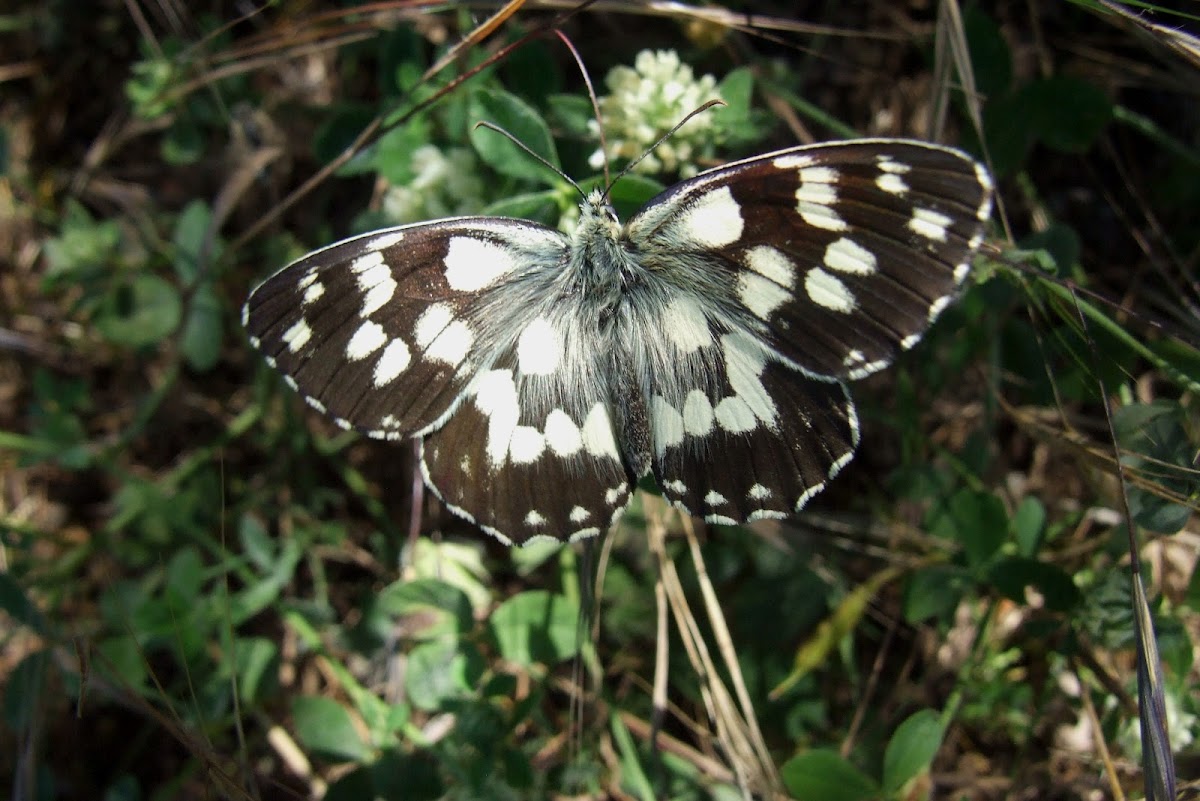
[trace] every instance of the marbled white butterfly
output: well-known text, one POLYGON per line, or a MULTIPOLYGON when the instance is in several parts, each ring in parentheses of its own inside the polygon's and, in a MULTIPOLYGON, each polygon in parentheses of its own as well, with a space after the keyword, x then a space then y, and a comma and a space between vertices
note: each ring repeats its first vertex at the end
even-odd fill
POLYGON ((507 543, 584 537, 604 531, 623 513, 639 479, 650 473, 671 503, 711 522, 732 523, 796 512, 850 461, 859 438, 858 418, 845 383, 877 372, 914 344, 955 295, 981 242, 991 205, 992 182, 985 168, 957 150, 915 141, 876 139, 789 148, 710 170, 664 191, 622 226, 602 191, 587 194, 573 236, 522 220, 488 217, 452 218, 376 231, 320 249, 279 271, 252 292, 242 315, 252 343, 307 402, 339 424, 381 439, 422 438, 421 469, 426 483, 450 509, 507 543))

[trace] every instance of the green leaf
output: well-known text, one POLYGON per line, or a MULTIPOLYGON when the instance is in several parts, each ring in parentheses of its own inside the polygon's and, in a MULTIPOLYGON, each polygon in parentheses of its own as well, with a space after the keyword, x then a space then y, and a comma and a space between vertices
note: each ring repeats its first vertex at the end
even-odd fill
POLYGON ((26 626, 40 634, 46 632, 45 621, 36 605, 30 600, 11 572, 7 571, 0 571, 0 609, 7 613, 16 623, 26 626))
POLYGON ((589 124, 595 117, 595 112, 588 97, 578 94, 555 94, 547 97, 547 103, 551 117, 557 123, 557 127, 577 137, 590 137, 589 124))
POLYGON ((1045 507, 1038 498, 1031 496, 1025 496, 1010 522, 1013 536, 1017 543, 1019 555, 1033 557, 1040 548, 1046 517, 1045 507))
POLYGON ((100 641, 97 647, 97 656, 93 661, 97 671, 103 675, 112 678, 123 686, 137 692, 147 684, 146 664, 143 653, 135 637, 131 635, 118 635, 100 641))
POLYGON ((420 578, 413 580, 401 580, 385 587, 377 596, 369 611, 372 617, 381 616, 379 633, 385 637, 390 632, 396 619, 404 617, 412 618, 406 627, 410 637, 425 639, 439 638, 447 635, 456 636, 469 632, 474 625, 471 600, 461 589, 446 582, 429 578, 420 578))
POLYGON ((907 622, 916 624, 931 618, 948 619, 963 595, 974 583, 967 572, 960 568, 947 565, 935 565, 915 571, 910 577, 905 589, 904 602, 904 617, 907 622))
POLYGON ((781 777, 789 793, 799 801, 857 801, 877 797, 880 789, 873 779, 834 751, 825 749, 812 749, 789 759, 780 769, 781 777))
POLYGON ((1007 91, 1012 80, 1012 60, 1008 44, 995 20, 976 6, 970 6, 963 12, 964 27, 977 90, 983 97, 996 97, 1007 91))
POLYGON ((152 274, 141 274, 119 284, 108 294, 98 312, 95 323, 96 329, 113 344, 135 348, 158 343, 178 327, 182 314, 182 303, 177 289, 167 281, 152 274))
POLYGON ((490 617, 489 622, 502 656, 510 661, 527 666, 537 663, 552 665, 577 655, 579 642, 579 610, 577 602, 544 590, 535 590, 521 593, 501 604, 490 617))
POLYGON ((405 678, 407 692, 413 705, 427 711, 436 710, 446 702, 471 695, 482 668, 478 654, 466 650, 468 646, 453 639, 446 639, 420 644, 409 653, 407 672, 405 678))
POLYGON ((387 751, 371 765, 375 797, 387 801, 434 801, 446 793, 437 764, 434 760, 420 752, 408 754, 397 751, 387 751))
MULTIPOLYGON (((372 107, 364 105, 345 106, 328 116, 313 137, 314 154, 320 163, 326 164, 333 161, 345 151, 371 122, 375 116, 375 111, 372 107)), ((343 165, 339 173, 345 175, 374 170, 372 165, 364 169, 352 170, 350 166, 358 162, 356 157, 348 165, 343 165)))
POLYGON ((939 713, 925 708, 913 714, 898 727, 887 746, 884 757, 882 788, 887 796, 897 793, 912 779, 928 770, 941 745, 944 733, 939 713))
POLYGON ((997 552, 1008 536, 1008 517, 1002 501, 991 493, 966 489, 962 489, 955 494, 946 506, 937 510, 930 526, 931 530, 939 536, 956 541, 962 545, 968 565, 972 567, 982 567, 997 552))
POLYGON ((46 686, 51 660, 48 651, 39 650, 29 654, 8 672, 4 686, 0 689, 3 693, 3 719, 9 728, 26 737, 33 736, 33 727, 44 721, 45 715, 43 704, 46 697, 46 686))
POLYGON ((724 137, 739 140, 745 139, 753 135, 755 127, 752 122, 753 73, 749 67, 742 67, 733 70, 724 77, 718 86, 720 97, 727 105, 707 110, 706 114, 714 114, 715 127, 724 137))
POLYGON ((190 368, 198 372, 207 372, 217 365, 220 359, 223 342, 223 312, 221 302, 212 282, 206 281, 196 287, 192 295, 189 311, 180 339, 180 349, 190 368))
POLYGON ((1052 222, 1046 229, 1032 233, 1021 240, 1021 248, 1027 250, 1043 250, 1050 254, 1059 274, 1067 273, 1079 264, 1082 253, 1082 243, 1079 236, 1074 229, 1062 223, 1052 222))
POLYGON ((255 567, 264 570, 274 563, 278 549, 275 541, 268 533, 262 521, 255 513, 244 513, 239 520, 238 536, 242 551, 250 560, 255 567))
POLYGON ((486 216, 498 216, 541 221, 549 225, 556 222, 560 211, 558 201, 561 193, 556 188, 530 192, 513 194, 502 198, 486 206, 480 213, 486 216))
POLYGON ((1057 566, 1027 557, 1008 557, 994 564, 989 571, 989 581, 1005 596, 1021 605, 1027 602, 1025 591, 1030 586, 1042 595, 1047 609, 1057 612, 1069 612, 1081 601, 1081 595, 1070 575, 1057 566))
POLYGON ((203 156, 206 143, 201 129, 189 113, 182 113, 177 115, 162 139, 160 150, 164 162, 173 165, 188 165, 196 163, 203 156))
MULTIPOLYGON (((536 110, 518 97, 502 90, 479 90, 471 95, 468 108, 473 122, 489 122, 506 131, 531 151, 539 155, 557 169, 560 163, 549 126, 536 110)), ((539 163, 502 133, 482 127, 471 127, 469 139, 482 160, 498 172, 511 177, 530 180, 541 184, 556 185, 560 179, 554 171, 539 163)))
POLYGON ((121 242, 121 230, 117 221, 109 220, 96 222, 78 200, 71 199, 65 204, 59 236, 47 239, 44 249, 48 267, 45 276, 46 282, 52 284, 62 279, 76 282, 105 272, 105 266, 116 254, 121 242))
MULTIPOLYGON (((212 220, 211 212, 207 204, 199 200, 194 200, 185 207, 176 220, 173 235, 175 272, 183 285, 188 286, 194 283, 200 276, 201 261, 212 220)), ((218 253, 211 249, 206 256, 211 260, 218 253)))
POLYGON ((1113 104, 1102 89, 1082 79, 1066 75, 1059 75, 1035 81, 1020 89, 1020 105, 1024 110, 1021 123, 1029 126, 1047 147, 1066 153, 1082 153, 1090 147, 1113 117, 1113 104))
POLYGON ((292 703, 293 725, 297 739, 310 750, 338 761, 364 761, 369 755, 369 750, 362 741, 347 709, 332 699, 318 696, 299 696, 292 703))
POLYGON ((1015 92, 990 99, 985 105, 983 111, 984 136, 991 166, 996 175, 1001 177, 1012 174, 1021 168, 1035 139, 1033 127, 1027 122, 1024 98, 1015 92))
POLYGON ((242 703, 258 703, 268 691, 275 688, 275 675, 278 664, 278 647, 273 640, 262 637, 245 637, 234 640, 234 668, 239 696, 242 703))

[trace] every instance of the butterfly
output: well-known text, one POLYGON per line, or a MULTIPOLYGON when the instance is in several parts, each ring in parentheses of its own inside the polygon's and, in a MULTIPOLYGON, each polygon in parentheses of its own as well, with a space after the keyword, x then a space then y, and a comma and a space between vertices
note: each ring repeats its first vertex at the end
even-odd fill
POLYGON ((877 372, 914 344, 958 293, 983 240, 994 188, 987 169, 962 152, 934 144, 898 139, 863 139, 785 149, 711 169, 665 190, 623 224, 599 189, 585 195, 577 228, 570 236, 532 222, 498 217, 451 218, 375 231, 315 251, 272 275, 250 294, 242 315, 251 343, 308 404, 341 426, 384 441, 420 437, 423 481, 449 509, 507 543, 576 539, 608 530, 626 509, 639 481, 650 474, 671 504, 713 523, 729 524, 794 514, 851 461, 861 432, 847 383, 877 372))

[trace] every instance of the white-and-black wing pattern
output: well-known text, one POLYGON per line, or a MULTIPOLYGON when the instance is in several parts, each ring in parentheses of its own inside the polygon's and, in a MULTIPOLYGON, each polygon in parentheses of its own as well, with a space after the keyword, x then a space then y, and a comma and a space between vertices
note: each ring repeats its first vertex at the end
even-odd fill
POLYGON ((629 238, 638 246, 649 269, 669 268, 683 259, 716 265, 728 272, 727 302, 744 308, 767 344, 813 374, 854 381, 884 368, 900 350, 910 348, 957 293, 969 270, 970 259, 981 243, 991 208, 992 182, 983 167, 954 149, 908 140, 855 140, 784 150, 714 169, 673 187, 636 215, 628 224, 629 238), (689 229, 704 232, 706 237, 689 235, 689 229), (680 221, 690 222, 681 235, 680 221))
POLYGON ((340 427, 357 429, 375 438, 396 439, 422 434, 438 426, 452 410, 477 370, 499 356, 501 348, 477 309, 489 289, 520 272, 529 260, 565 261, 568 243, 562 235, 537 224, 497 218, 464 218, 394 228, 362 235, 314 252, 271 276, 249 296, 242 318, 252 343, 313 408, 331 417, 340 427))
POLYGON ((647 270, 676 284, 690 321, 662 326, 681 357, 695 350, 706 367, 693 384, 652 380, 649 389, 655 477, 667 497, 691 513, 719 523, 783 516, 797 511, 851 460, 859 436, 856 412, 844 384, 885 368, 900 350, 911 348, 956 294, 982 241, 991 203, 991 182, 983 168, 956 150, 905 140, 863 140, 781 151, 712 170, 667 191, 631 219, 626 232, 647 270))
POLYGON ((379 438, 421 437, 423 479, 450 509, 509 543, 541 538, 567 539, 599 533, 620 517, 638 479, 650 472, 671 502, 712 522, 733 523, 796 512, 850 461, 859 440, 858 419, 845 383, 878 371, 915 343, 957 292, 982 241, 991 203, 992 184, 984 168, 957 150, 906 140, 861 140, 785 150, 715 169, 672 187, 621 227, 602 193, 593 192, 581 204, 580 226, 571 238, 531 222, 499 218, 457 218, 375 232, 325 248, 281 270, 252 293, 242 316, 252 342, 310 404, 342 426, 379 438))

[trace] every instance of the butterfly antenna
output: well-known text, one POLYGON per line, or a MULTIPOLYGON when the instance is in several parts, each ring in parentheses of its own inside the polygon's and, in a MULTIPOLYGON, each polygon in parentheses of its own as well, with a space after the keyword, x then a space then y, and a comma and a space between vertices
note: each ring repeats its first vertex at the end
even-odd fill
POLYGON ((608 149, 602 117, 597 97, 588 71, 585 66, 579 53, 569 38, 557 28, 555 32, 559 37, 572 55, 578 66, 587 90, 593 109, 598 128, 606 187, 611 185, 609 172, 608 155, 608 149))
POLYGON ((534 151, 510 132, 496 124, 486 121, 480 121, 475 124, 475 128, 486 128, 502 135, 519 148, 573 187, 582 197, 586 198, 586 194, 577 183, 560 169, 551 163, 545 158, 534 151))
POLYGON ((690 112, 679 122, 660 138, 649 148, 623 168, 612 181, 607 184, 604 194, 606 200, 614 184, 630 172, 637 165, 673 135, 693 118, 714 106, 723 106, 727 105, 723 100, 713 99, 690 112))

